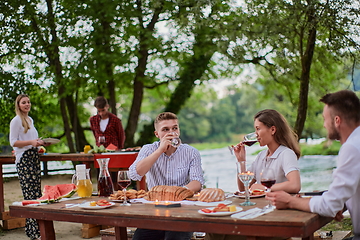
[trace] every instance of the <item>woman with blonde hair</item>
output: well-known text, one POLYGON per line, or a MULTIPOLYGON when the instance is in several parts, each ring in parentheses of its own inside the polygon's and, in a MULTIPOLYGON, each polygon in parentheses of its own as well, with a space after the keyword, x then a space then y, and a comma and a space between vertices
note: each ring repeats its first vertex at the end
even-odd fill
MULTIPOLYGON (((38 151, 38 147, 45 144, 42 140, 38 138, 38 133, 33 124, 33 119, 28 115, 31 108, 31 104, 29 96, 25 94, 19 94, 15 101, 15 108, 16 116, 10 121, 10 130, 9 141, 14 150, 16 159, 15 162, 19 180, 23 195, 24 200, 33 200, 41 197, 41 171, 38 151)), ((25 233, 32 240, 40 238, 40 235, 38 225, 35 219, 26 219, 25 233)))

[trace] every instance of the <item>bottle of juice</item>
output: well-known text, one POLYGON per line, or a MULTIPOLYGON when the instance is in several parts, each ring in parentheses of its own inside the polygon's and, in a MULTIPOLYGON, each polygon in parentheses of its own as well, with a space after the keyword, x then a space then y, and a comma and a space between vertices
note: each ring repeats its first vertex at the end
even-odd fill
POLYGON ((91 197, 93 189, 92 184, 89 173, 90 169, 86 169, 86 168, 85 164, 81 164, 76 166, 76 173, 73 177, 73 183, 76 184, 77 188, 77 193, 79 197, 91 197))
POLYGON ((84 150, 84 152, 85 154, 89 152, 90 149, 91 151, 91 146, 89 145, 85 145, 84 150))

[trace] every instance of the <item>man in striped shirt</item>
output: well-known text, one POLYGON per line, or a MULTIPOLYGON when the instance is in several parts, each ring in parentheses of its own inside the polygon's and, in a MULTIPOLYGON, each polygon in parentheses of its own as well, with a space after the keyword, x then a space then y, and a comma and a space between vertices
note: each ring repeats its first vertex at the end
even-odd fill
MULTIPOLYGON (((155 132, 155 136, 160 140, 153 143, 144 145, 141 149, 135 162, 129 168, 131 180, 140 181, 145 174, 148 189, 158 185, 181 186, 196 192, 200 191, 204 183, 203 172, 201 165, 201 159, 199 151, 192 147, 186 144, 181 144, 176 147, 170 143, 174 136, 180 136, 180 130, 177 116, 169 112, 165 112, 158 115, 154 122, 155 132)), ((180 240, 191 239, 192 232, 177 232, 156 230, 140 229, 136 229, 133 240, 145 239, 152 240, 157 240, 161 239, 168 240, 180 240)))

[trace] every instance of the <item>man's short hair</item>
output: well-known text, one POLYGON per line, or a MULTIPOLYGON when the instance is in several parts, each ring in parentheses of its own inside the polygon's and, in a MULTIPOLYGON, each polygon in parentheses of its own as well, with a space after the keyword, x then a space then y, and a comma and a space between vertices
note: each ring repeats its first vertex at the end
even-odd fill
POLYGON ((356 94, 352 91, 348 90, 342 90, 337 92, 324 95, 320 100, 322 102, 329 106, 333 111, 333 115, 335 115, 331 117, 339 116, 350 122, 359 123, 360 121, 360 101, 356 94))
POLYGON ((167 120, 176 120, 178 119, 176 115, 176 114, 169 112, 165 112, 161 113, 155 118, 154 125, 156 129, 156 124, 157 124, 162 121, 167 120))
POLYGON ((107 104, 108 106, 108 102, 106 98, 102 96, 98 96, 95 100, 94 105, 97 109, 98 108, 102 109, 106 107, 107 104))

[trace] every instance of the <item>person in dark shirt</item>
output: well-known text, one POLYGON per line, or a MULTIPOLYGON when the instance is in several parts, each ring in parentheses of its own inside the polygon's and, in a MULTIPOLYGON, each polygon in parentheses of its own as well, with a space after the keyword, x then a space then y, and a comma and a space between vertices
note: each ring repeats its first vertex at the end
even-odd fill
POLYGON ((125 133, 120 119, 115 115, 109 112, 109 105, 107 100, 102 96, 100 96, 95 99, 94 105, 97 110, 97 115, 90 117, 90 126, 92 131, 95 138, 96 144, 98 146, 103 145, 105 148, 111 144, 115 145, 119 149, 124 148, 125 137, 125 133))

